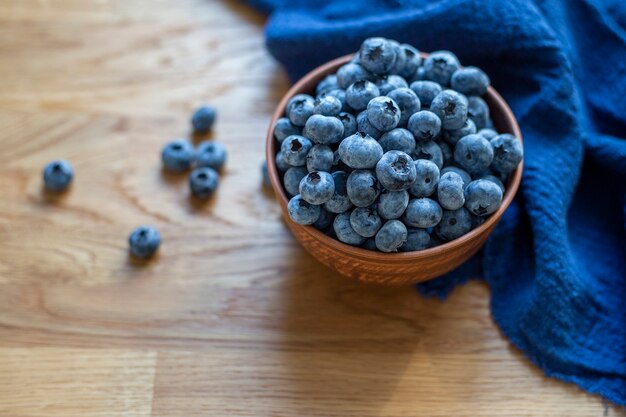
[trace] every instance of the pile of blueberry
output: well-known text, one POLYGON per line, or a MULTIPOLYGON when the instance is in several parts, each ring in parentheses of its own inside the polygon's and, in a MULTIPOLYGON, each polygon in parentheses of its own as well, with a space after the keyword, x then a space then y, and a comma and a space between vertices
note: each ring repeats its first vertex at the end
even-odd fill
POLYGON ((482 99, 490 83, 489 77, 477 67, 461 67, 458 58, 450 51, 436 51, 423 60, 418 50, 409 45, 383 38, 371 38, 364 41, 355 57, 317 85, 315 98, 306 94, 297 94, 288 103, 285 116, 275 123, 274 135, 280 146, 275 159, 286 193, 291 197, 288 206, 289 217, 298 224, 310 225, 347 244, 385 252, 422 250, 458 238, 480 224, 500 206, 508 177, 523 158, 520 140, 510 134, 499 134, 494 130, 487 103, 482 99))

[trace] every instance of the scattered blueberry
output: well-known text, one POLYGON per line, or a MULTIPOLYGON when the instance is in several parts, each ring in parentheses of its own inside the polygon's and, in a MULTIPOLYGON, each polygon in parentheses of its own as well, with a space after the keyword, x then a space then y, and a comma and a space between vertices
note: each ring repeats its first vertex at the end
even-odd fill
POLYGON ((381 185, 386 189, 390 191, 399 191, 408 189, 416 178, 416 169, 412 158, 407 154, 398 150, 393 150, 384 154, 380 160, 376 163, 376 175, 381 185))
POLYGON ((465 190, 465 207, 473 214, 477 216, 486 216, 496 211, 500 205, 502 198, 502 192, 499 186, 493 182, 483 179, 479 179, 473 181, 468 184, 465 190))
POLYGON ((490 140, 490 143, 493 149, 493 161, 491 166, 494 171, 507 174, 515 170, 522 159, 523 155, 523 151, 520 141, 514 136, 510 134, 501 134, 490 140))
POLYGON ((271 188, 271 183, 270 179, 267 164, 264 160, 261 166, 261 169, 263 184, 264 187, 271 188))
POLYGON ((224 166, 227 157, 227 153, 224 147, 217 142, 203 141, 197 146, 196 153, 196 165, 199 167, 209 167, 219 171, 224 166))
POLYGON ((46 165, 43 170, 43 176, 44 186, 48 191, 59 192, 65 190, 69 186, 73 179, 74 175, 74 170, 69 162, 64 160, 55 160, 46 165))
POLYGON ((182 172, 190 168, 194 160, 195 152, 192 145, 189 141, 182 139, 176 139, 166 144, 162 149, 161 157, 164 168, 169 171, 174 172, 182 172))
POLYGON ((407 226, 423 228, 428 228, 435 227, 440 222, 442 215, 442 207, 435 201, 428 198, 418 198, 410 201, 404 214, 403 220, 407 226))
POLYGON ((215 108, 211 106, 206 105, 198 108, 193 114, 191 120, 191 122, 194 132, 205 133, 211 130, 215 122, 217 116, 217 112, 215 108))
POLYGON ((454 159, 457 164, 471 174, 476 174, 488 169, 494 158, 494 150, 490 142, 486 140, 483 136, 476 134, 471 134, 460 139, 455 148, 454 159))
POLYGON ((215 191, 219 184, 219 175, 215 169, 208 167, 200 167, 193 170, 189 177, 189 184, 192 195, 199 199, 208 199, 215 191))
POLYGON ((428 197, 432 195, 437 188, 440 177, 440 171, 436 164, 429 160, 419 159, 414 161, 416 172, 416 179, 408 190, 414 197, 428 197))
POLYGON ((455 90, 467 96, 481 96, 485 94, 490 83, 489 77, 480 69, 476 67, 468 66, 457 70, 452 74, 451 81, 451 87, 455 90))
POLYGON ((395 252, 407 241, 407 228, 400 220, 388 220, 380 229, 376 235, 375 238, 376 247, 383 252, 395 252))
POLYGON ((305 201, 300 195, 296 195, 288 202, 288 213, 290 218, 296 223, 303 225, 312 225, 318 220, 321 210, 319 206, 311 204, 305 201))
POLYGON ((465 203, 464 190, 464 182, 461 176, 454 172, 447 172, 440 177, 437 189, 437 195, 439 203, 445 210, 456 210, 462 207, 465 203))
POLYGON ((149 226, 140 226, 133 230, 128 239, 131 253, 137 258, 146 259, 151 257, 156 252, 160 245, 161 241, 161 236, 158 230, 149 226))
POLYGON ((377 179, 373 172, 368 170, 355 170, 348 176, 347 183, 347 194, 352 204, 358 207, 366 207, 372 205, 378 197, 380 192, 380 187, 377 179))
POLYGON ((381 192, 377 206, 378 214, 384 219, 395 219, 400 218, 408 206, 409 200, 409 195, 407 191, 386 191, 382 193, 381 192))
POLYGON ((442 128, 450 130, 462 128, 467 118, 468 107, 468 102, 466 97, 453 90, 444 90, 434 98, 429 109, 441 119, 442 128))

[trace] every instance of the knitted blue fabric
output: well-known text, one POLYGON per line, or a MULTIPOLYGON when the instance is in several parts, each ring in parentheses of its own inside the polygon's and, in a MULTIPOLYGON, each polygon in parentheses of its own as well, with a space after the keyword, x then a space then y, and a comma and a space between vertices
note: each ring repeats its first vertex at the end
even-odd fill
POLYGON ((366 36, 384 36, 412 44, 422 51, 449 49, 456 53, 464 64, 482 67, 511 106, 521 126, 525 147, 525 169, 520 191, 481 253, 451 274, 418 287, 423 293, 444 296, 455 284, 473 276, 483 276, 492 290, 491 308, 494 319, 511 341, 550 376, 573 382, 618 404, 626 404, 626 5, 623 0, 327 0, 247 0, 270 15, 266 30, 268 50, 282 63, 293 80, 330 59, 355 51, 366 36))

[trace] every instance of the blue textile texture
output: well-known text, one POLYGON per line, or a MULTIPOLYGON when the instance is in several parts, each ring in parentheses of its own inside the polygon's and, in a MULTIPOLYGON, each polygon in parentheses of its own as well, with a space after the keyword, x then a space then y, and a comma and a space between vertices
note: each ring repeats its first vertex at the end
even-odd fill
POLYGON ((458 283, 482 275, 492 290, 491 307, 493 317, 508 338, 549 376, 576 383, 584 389, 624 406, 626 400, 626 1, 617 0, 247 0, 250 4, 270 15, 266 29, 267 47, 294 80, 330 59, 355 51, 365 37, 384 36, 412 44, 422 51, 448 49, 456 53, 464 64, 480 66, 489 74, 496 89, 506 98, 520 123, 525 145, 525 168, 520 192, 480 254, 449 275, 419 286, 420 292, 443 297, 458 283))

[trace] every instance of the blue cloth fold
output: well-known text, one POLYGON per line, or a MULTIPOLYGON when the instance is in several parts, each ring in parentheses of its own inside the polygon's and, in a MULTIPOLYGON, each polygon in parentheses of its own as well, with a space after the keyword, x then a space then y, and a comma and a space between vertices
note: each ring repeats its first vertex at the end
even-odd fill
POLYGON ((525 169, 520 192, 480 254, 457 270, 441 278, 418 286, 422 293, 444 296, 458 283, 474 276, 483 276, 492 290, 491 308, 494 319, 511 341, 548 375, 575 383, 618 404, 626 405, 626 4, 623 0, 316 0, 247 0, 270 16, 266 30, 268 50, 282 63, 293 80, 330 59, 355 51, 366 36, 384 36, 412 44, 424 51, 447 49, 454 51, 464 64, 482 67, 513 109, 523 132, 525 148, 525 169))

